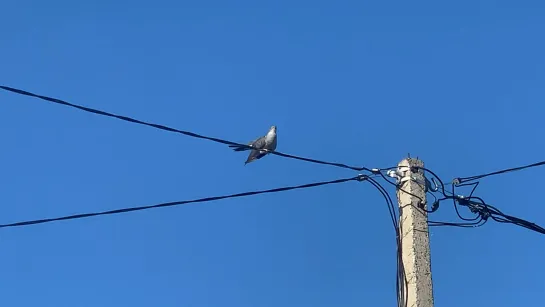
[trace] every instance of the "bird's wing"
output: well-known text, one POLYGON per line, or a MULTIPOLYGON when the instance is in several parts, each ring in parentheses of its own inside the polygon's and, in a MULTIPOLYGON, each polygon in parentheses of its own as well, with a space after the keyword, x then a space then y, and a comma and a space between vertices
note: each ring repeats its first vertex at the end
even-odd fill
POLYGON ((247 164, 254 161, 259 159, 263 157, 268 153, 260 150, 254 150, 253 148, 249 154, 249 155, 245 163, 246 164, 247 164))
POLYGON ((251 142, 250 143, 251 146, 256 149, 261 149, 265 148, 266 144, 266 137, 264 136, 262 136, 251 142))
POLYGON ((249 154, 245 164, 252 162, 261 158, 268 154, 267 150, 268 150, 265 136, 263 136, 250 143, 253 148, 249 154))

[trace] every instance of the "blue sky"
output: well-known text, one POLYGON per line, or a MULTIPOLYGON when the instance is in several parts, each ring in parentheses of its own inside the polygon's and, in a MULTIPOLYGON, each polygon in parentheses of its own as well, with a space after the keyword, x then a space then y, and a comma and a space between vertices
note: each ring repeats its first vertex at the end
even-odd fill
MULTIPOLYGON (((237 142, 246 142, 266 132, 270 125, 278 125, 278 151, 368 167, 392 167, 409 153, 420 158, 445 180, 543 160, 542 123, 545 106, 545 40, 545 4, 541 1, 459 1, 449 4, 433 2, 321 1, 173 1, 133 2, 3 1, 0 19, 1 84, 60 98, 79 104, 237 142)), ((352 182, 318 188, 126 214, 0 230, 0 305, 5 306, 321 306, 395 306, 395 240, 382 196, 368 184, 352 182)), ((270 156, 244 167, 245 153, 235 153, 225 146, 85 113, 2 91, 0 95, 0 134, 3 144, 0 153, 0 223, 219 195, 354 176, 353 171, 270 156)), ((431 228, 432 268, 436 306, 533 306, 542 302, 545 247, 541 235, 515 226, 490 223, 478 229, 431 228)), ((482 180, 476 194, 507 213, 545 225, 545 208, 539 197, 542 170, 534 169, 482 180)), ((445 205, 429 219, 454 220, 453 207, 445 205)))

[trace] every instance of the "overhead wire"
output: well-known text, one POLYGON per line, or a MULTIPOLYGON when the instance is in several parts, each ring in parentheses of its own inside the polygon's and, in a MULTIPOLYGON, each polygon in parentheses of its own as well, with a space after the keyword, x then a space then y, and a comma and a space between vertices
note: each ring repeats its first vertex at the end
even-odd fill
POLYGON ((489 218, 497 222, 504 223, 513 224, 545 235, 545 228, 542 227, 532 222, 506 214, 500 211, 500 210, 493 206, 485 203, 483 199, 479 197, 472 196, 465 198, 459 200, 461 205, 469 207, 471 211, 479 214, 485 220, 489 218))
POLYGON ((429 220, 428 222, 428 226, 433 227, 444 226, 448 226, 466 228, 472 228, 479 227, 485 224, 486 222, 485 220, 479 219, 481 220, 470 223, 466 222, 460 223, 449 222, 435 221, 429 220))
POLYGON ((455 181, 459 184, 480 179, 487 177, 506 173, 511 172, 519 171, 524 169, 536 167, 545 165, 545 161, 542 161, 538 162, 522 166, 504 169, 492 172, 482 174, 468 177, 460 177, 455 179, 455 181))
MULTIPOLYGON (((241 148, 253 149, 250 145, 238 143, 218 138, 206 136, 191 132, 177 129, 162 125, 139 120, 126 116, 118 115, 111 113, 75 104, 59 99, 32 93, 27 91, 6 86, 0 85, 0 88, 7 91, 18 94, 41 99, 50 102, 78 109, 84 111, 129 122, 151 127, 162 130, 177 133, 196 138, 203 139, 227 145, 231 145, 241 148)), ((373 172, 368 168, 364 167, 352 166, 343 163, 331 162, 308 158, 279 152, 270 150, 268 153, 288 158, 304 161, 318 164, 327 165, 359 171, 364 171, 373 172)))
MULTIPOLYGON (((452 199, 456 215, 465 222, 448 222, 428 220, 428 226, 450 226, 468 228, 473 228, 482 226, 487 222, 489 217, 493 220, 517 225, 540 232, 544 229, 533 223, 509 216, 512 219, 504 218, 502 212, 491 210, 492 206, 486 205, 482 199, 478 198, 481 202, 479 207, 475 202, 468 203, 468 200, 472 199, 475 191, 480 182, 467 182, 462 179, 461 184, 458 177, 451 184, 453 191, 449 192, 445 189, 445 185, 439 176, 432 171, 424 167, 413 167, 416 169, 422 169, 431 174, 439 184, 438 189, 444 198, 438 199, 432 194, 438 205, 440 201, 452 199), (470 186, 472 187, 468 197, 456 195, 455 187, 470 186), (462 216, 458 208, 460 206, 467 206, 475 216, 471 218, 467 218, 462 216), (501 215, 500 217, 495 215, 501 215)), ((522 167, 514 168, 481 175, 485 177, 491 175, 503 173, 541 165, 541 162, 522 167)), ((483 177, 475 176, 481 178, 483 177)))
MULTIPOLYGON (((447 191, 441 178, 429 169, 422 167, 417 167, 431 174, 443 198, 439 199, 431 192, 437 203, 447 199, 452 199, 457 216, 464 221, 460 223, 442 222, 428 220, 428 226, 480 227, 485 224, 489 218, 501 223, 508 223, 516 225, 545 234, 545 229, 535 224, 503 213, 495 207, 486 204, 482 199, 472 196, 479 183, 474 181, 482 178, 544 165, 545 161, 541 161, 533 164, 496 171, 474 176, 456 178, 452 183, 452 192, 447 191), (462 197, 455 194, 454 186, 473 186, 469 197, 462 197), (472 218, 464 218, 458 210, 458 206, 467 206, 476 216, 472 218)), ((408 287, 405 270, 403 263, 400 230, 400 225, 397 218, 394 202, 384 187, 369 175, 359 175, 354 177, 341 179, 273 189, 248 192, 190 200, 171 202, 147 206, 133 207, 97 212, 70 215, 52 218, 25 221, 7 224, 1 224, 0 228, 17 227, 67 220, 87 218, 96 216, 118 214, 157 208, 212 201, 224 199, 307 188, 356 180, 370 182, 382 195, 385 199, 394 228, 396 232, 397 270, 396 286, 398 307, 406 307, 407 303, 408 287)), ((10 87, 0 85, 0 89, 18 94, 41 99, 50 102, 92 113, 179 134, 241 148, 252 149, 251 145, 238 143, 218 138, 201 135, 193 132, 181 130, 158 124, 143 121, 129 117, 115 114, 75 104, 59 99, 41 95, 10 87)), ((269 151, 270 154, 313 163, 332 166, 359 171, 365 171, 373 173, 373 177, 379 175, 390 184, 395 185, 397 189, 419 199, 423 202, 421 198, 400 188, 397 184, 390 181, 382 172, 396 167, 384 169, 372 169, 340 163, 325 161, 287 154, 276 151, 269 151)))
POLYGON ((379 191, 386 201, 392 222, 394 228, 396 241, 396 283, 397 303, 398 307, 406 307, 408 303, 407 297, 408 293, 408 284, 406 276, 405 268, 403 263, 402 254, 402 247, 400 233, 400 227, 398 222, 394 203, 390 195, 384 187, 374 179, 369 177, 366 180, 370 183, 379 191))
MULTIPOLYGON (((458 197, 452 197, 454 208, 456 213, 459 218, 467 222, 473 222, 480 218, 482 219, 483 218, 479 215, 474 216, 476 217, 470 218, 466 218, 461 215, 459 210, 458 209, 459 202, 458 201, 458 197)), ((455 192, 455 186, 453 183, 452 188, 452 195, 456 195, 455 192)), ((475 189, 478 185, 478 181, 477 183, 472 190, 470 196, 468 197, 471 197, 475 189)))
POLYGON ((452 184, 452 191, 448 192, 443 189, 442 193, 444 197, 438 201, 452 199, 456 214, 463 222, 456 223, 454 222, 447 222, 428 220, 428 226, 449 226, 469 228, 473 228, 482 226, 490 219, 502 223, 508 223, 529 229, 545 235, 545 228, 531 222, 512 216, 505 214, 495 207, 488 204, 481 198, 473 195, 480 182, 468 182, 460 184, 453 182, 452 184), (455 189, 457 187, 461 187, 463 186, 470 186, 472 188, 468 196, 457 195, 455 189), (475 216, 471 218, 463 217, 458 208, 460 206, 467 207, 475 216))
MULTIPOLYGON (((523 166, 507 169, 472 177, 462 178, 456 178, 451 184, 453 191, 449 192, 445 189, 445 185, 439 176, 432 171, 424 167, 411 167, 411 171, 421 169, 431 174, 436 185, 436 190, 444 196, 439 200, 432 192, 431 195, 435 198, 434 206, 438 207, 440 202, 448 199, 452 199, 455 211, 457 215, 463 222, 447 222, 428 220, 428 226, 450 226, 470 228, 479 227, 483 225, 490 219, 498 222, 514 224, 540 233, 545 234, 545 228, 531 222, 512 216, 504 214, 496 208, 485 203, 481 198, 473 196, 474 193, 480 182, 469 182, 486 177, 524 169, 544 165, 545 161, 523 166), (472 187, 469 196, 456 195, 455 187, 462 187, 468 186, 472 187), (458 206, 466 206, 475 216, 470 218, 462 216, 459 210, 458 206), (471 200, 478 199, 478 202, 471 200)), ((382 172, 393 168, 381 170, 380 174, 384 180, 398 189, 423 201, 420 197, 402 189, 399 185, 389 180, 382 172)), ((428 213, 436 210, 431 209, 428 213)))
POLYGON ((177 206, 192 203, 201 203, 225 199, 242 197, 261 194, 274 193, 298 189, 302 189, 332 184, 336 184, 351 181, 364 181, 369 179, 369 176, 363 175, 359 175, 354 177, 312 183, 294 186, 290 186, 265 190, 246 192, 221 196, 216 196, 190 200, 177 201, 145 206, 133 207, 104 211, 69 215, 58 217, 24 221, 6 224, 0 224, 0 228, 16 227, 47 223, 59 221, 78 219, 93 217, 97 216, 118 214, 164 207, 177 206))
MULTIPOLYGON (((401 257, 401 244, 399 234, 399 227, 396 220, 395 207, 391 198, 387 191, 375 180, 368 176, 359 175, 351 178, 292 187, 281 188, 263 191, 249 192, 223 196, 184 201, 165 203, 148 206, 135 207, 105 211, 72 215, 45 219, 26 221, 0 225, 0 228, 24 226, 65 220, 86 218, 95 216, 116 214, 162 207, 217 200, 228 198, 283 191, 327 184, 343 182, 351 180, 369 180, 373 186, 375 186, 387 201, 389 211, 396 234, 398 267, 397 271, 398 307, 406 306, 407 302, 405 298, 407 285, 406 276, 401 257), (402 282, 406 287, 399 287, 402 282)), ((118 119, 129 122, 185 135, 192 137, 209 140, 234 147, 250 149, 253 148, 246 144, 237 143, 218 138, 210 137, 187 131, 177 129, 158 124, 146 122, 129 117, 115 114, 75 104, 59 99, 32 93, 27 91, 10 87, 0 85, 1 89, 18 94, 37 98, 65 106, 100 115, 118 119)), ((297 156, 274 151, 268 151, 272 154, 284 157, 318 164, 329 165, 359 171, 367 171, 374 174, 370 176, 376 176, 380 173, 380 169, 371 169, 364 167, 351 166, 346 164, 333 162, 324 161, 297 156)))
POLYGON ((379 172, 379 174, 385 181, 391 185, 395 186, 397 190, 399 190, 418 199, 423 203, 424 202, 422 198, 415 194, 407 191, 402 188, 397 184, 391 181, 381 172, 379 172))

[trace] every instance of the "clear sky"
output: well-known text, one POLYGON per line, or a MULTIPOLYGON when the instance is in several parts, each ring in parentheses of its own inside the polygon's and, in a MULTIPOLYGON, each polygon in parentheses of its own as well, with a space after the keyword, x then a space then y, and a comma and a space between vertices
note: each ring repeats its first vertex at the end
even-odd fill
MULTIPOLYGON (((326 1, 64 1, 6 0, 0 12, 0 83, 80 104, 233 141, 245 143, 265 133, 271 125, 278 125, 278 150, 287 153, 369 167, 394 166, 409 153, 420 158, 445 180, 543 160, 545 153, 542 128, 545 109, 545 3, 541 1, 456 1, 449 4, 436 2, 326 1)), ((0 306, 104 307, 125 306, 314 306, 395 306, 395 241, 386 206, 380 194, 368 184, 354 182, 311 189, 87 219, 0 230, 0 306)), ((0 223, 235 193, 353 176, 357 172, 272 156, 244 166, 247 153, 235 153, 226 146, 102 117, 7 92, 0 92, 0 223)), ((545 246, 543 236, 522 228, 490 222, 478 229, 431 228, 432 266, 436 306, 538 306, 544 294, 545 246)), ((483 179, 476 194, 507 213, 545 225, 545 204, 540 196, 543 168, 483 179)), ((446 204, 429 219, 456 220, 452 207, 446 204)))

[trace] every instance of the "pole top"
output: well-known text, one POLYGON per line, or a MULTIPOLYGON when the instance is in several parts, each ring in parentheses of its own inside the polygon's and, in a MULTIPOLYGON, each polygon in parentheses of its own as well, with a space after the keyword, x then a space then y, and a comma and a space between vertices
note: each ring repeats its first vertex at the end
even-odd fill
POLYGON ((419 167, 423 167, 424 165, 423 161, 418 158, 413 158, 409 157, 402 160, 402 161, 398 163, 398 167, 415 167, 413 166, 419 167))

